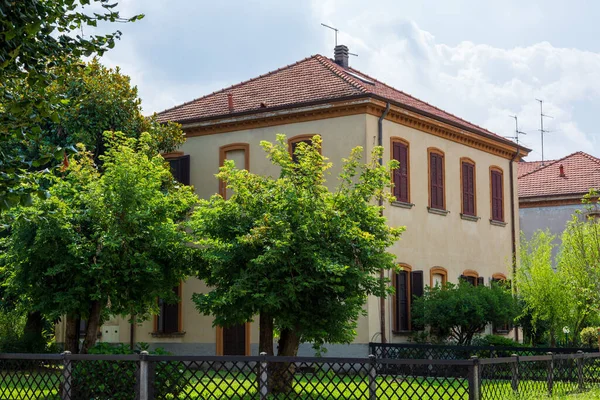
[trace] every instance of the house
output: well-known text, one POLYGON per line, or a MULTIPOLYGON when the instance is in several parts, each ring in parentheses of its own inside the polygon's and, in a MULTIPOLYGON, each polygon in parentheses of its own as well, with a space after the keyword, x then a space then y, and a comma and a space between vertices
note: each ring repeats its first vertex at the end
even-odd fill
POLYGON ((561 236, 567 222, 571 219, 574 212, 578 210, 586 211, 581 199, 591 188, 600 189, 600 159, 586 153, 579 151, 560 159, 547 161, 519 162, 518 169, 519 203, 519 217, 521 229, 527 239, 531 238, 535 231, 549 229, 551 233, 557 236, 554 242, 557 246, 553 250, 553 256, 556 256, 561 240, 561 236))
MULTIPOLYGON (((401 240, 391 248, 403 270, 389 276, 396 288, 396 296, 386 299, 369 298, 366 315, 360 319, 354 344, 348 345, 329 345, 327 355, 366 356, 369 341, 405 342, 412 331, 410 307, 412 297, 421 295, 425 286, 446 282, 457 282, 461 277, 476 285, 488 285, 491 280, 507 279, 511 274, 519 231, 516 163, 530 151, 502 137, 385 84, 349 66, 348 47, 336 46, 334 59, 317 55, 159 113, 160 120, 181 122, 188 138, 178 152, 164 155, 173 163, 175 173, 182 181, 191 183, 200 197, 207 198, 215 193, 228 195, 214 176, 225 159, 235 160, 236 164, 255 173, 277 175, 277 171, 266 158, 258 143, 263 140, 274 141, 277 133, 285 133, 292 149, 297 142, 309 140, 315 135, 322 136, 322 152, 333 164, 330 176, 335 177, 341 172, 341 159, 348 156, 354 147, 362 145, 366 159, 375 145, 385 146, 384 162, 395 157, 402 166, 393 176, 395 201, 385 207, 384 214, 391 225, 408 227, 401 240)), ((124 321, 111 321, 119 341, 147 342, 176 353, 207 354, 256 354, 258 346, 258 321, 231 328, 212 327, 212 318, 199 315, 191 301, 192 294, 209 290, 198 279, 190 278, 175 289, 182 300, 177 306, 162 305, 161 316, 132 328, 124 321)), ((302 345, 300 354, 313 355, 311 345, 302 345)), ((333 178, 328 184, 333 189, 336 183, 333 178)))

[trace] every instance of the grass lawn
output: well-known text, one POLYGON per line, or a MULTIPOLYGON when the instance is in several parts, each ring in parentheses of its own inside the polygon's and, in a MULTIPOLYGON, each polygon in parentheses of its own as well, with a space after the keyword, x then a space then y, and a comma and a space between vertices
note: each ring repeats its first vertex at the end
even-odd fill
MULTIPOLYGON (((188 371, 181 376, 179 394, 165 394, 156 397, 163 399, 243 399, 258 398, 258 386, 254 375, 244 376, 195 371, 195 374, 188 371)), ((376 381, 377 397, 383 399, 438 399, 442 400, 468 399, 467 382, 463 379, 408 378, 386 377, 379 376, 376 381)), ((367 377, 351 376, 340 377, 325 375, 305 375, 296 379, 293 386, 297 399, 368 399, 369 391, 367 377)), ((60 399, 60 371, 46 372, 14 372, 0 371, 0 399, 60 399)), ((509 381, 482 381, 481 399, 535 399, 548 398, 545 394, 546 382, 538 381, 520 381, 520 396, 514 396, 509 381)), ((125 383, 125 389, 120 393, 111 392, 113 386, 102 376, 96 385, 96 389, 103 389, 95 392, 93 398, 97 400, 134 400, 135 380, 131 380, 131 384, 125 383)), ((577 400, 590 399, 600 399, 600 388, 585 393, 575 394, 575 386, 571 383, 555 382, 553 399, 577 400)))

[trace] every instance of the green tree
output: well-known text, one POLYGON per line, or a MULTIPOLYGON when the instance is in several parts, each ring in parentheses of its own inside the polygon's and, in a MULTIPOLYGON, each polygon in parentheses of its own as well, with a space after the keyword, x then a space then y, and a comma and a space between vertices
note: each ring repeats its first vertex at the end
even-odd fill
MULTIPOLYGON (((564 288, 568 292, 571 308, 569 314, 569 324, 573 333, 573 339, 577 337, 583 328, 597 318, 600 306, 600 225, 597 220, 578 210, 567 224, 562 236, 561 246, 557 258, 557 262, 564 288)), ((583 201, 585 205, 586 211, 596 211, 597 205, 594 199, 598 199, 598 193, 593 190, 585 196, 583 201)))
POLYGON ((113 46, 121 34, 118 30, 111 33, 86 35, 84 30, 104 27, 104 23, 129 22, 141 19, 141 15, 123 19, 116 8, 118 3, 105 0, 0 0, 0 87, 0 210, 22 203, 30 202, 29 194, 38 188, 36 177, 26 173, 31 164, 18 153, 13 145, 25 139, 30 140, 40 139, 42 132, 41 126, 47 118, 58 122, 60 118, 58 107, 63 99, 59 95, 53 96, 46 90, 50 85, 63 82, 66 76, 79 67, 81 56, 101 55, 113 46))
POLYGON ((564 286, 564 279, 560 270, 554 271, 552 264, 552 252, 554 236, 548 231, 537 231, 528 242, 522 234, 521 240, 520 259, 520 266, 517 271, 517 285, 519 297, 523 299, 525 305, 523 314, 529 314, 531 318, 531 323, 534 328, 538 326, 538 321, 543 321, 548 326, 551 346, 555 346, 557 335, 568 322, 568 316, 570 309, 568 289, 564 286))
POLYGON ((67 350, 78 352, 75 321, 79 318, 87 319, 88 324, 81 352, 85 353, 95 343, 98 328, 106 314, 121 315, 133 314, 143 318, 157 311, 156 297, 160 297, 174 301, 172 287, 186 276, 190 250, 185 244, 186 233, 179 227, 197 200, 190 187, 177 184, 172 178, 168 166, 157 153, 156 145, 148 133, 142 134, 139 139, 129 138, 119 132, 106 132, 107 152, 101 158, 103 162, 103 174, 98 172, 89 153, 82 151, 71 159, 63 177, 57 177, 49 190, 50 197, 35 200, 31 206, 16 208, 10 211, 10 232, 2 241, 3 252, 0 261, 8 276, 6 284, 9 290, 28 300, 30 310, 38 311, 51 320, 67 317, 67 350))
MULTIPOLYGON (((387 296, 391 291, 385 281, 379 279, 379 271, 394 268, 394 256, 386 251, 399 237, 404 228, 389 227, 375 202, 378 197, 388 198, 390 169, 398 166, 394 161, 388 168, 377 164, 383 148, 376 148, 369 163, 361 164, 362 148, 356 147, 344 164, 338 187, 332 193, 325 185, 325 175, 331 164, 320 154, 321 140, 319 136, 312 137, 312 145, 300 142, 295 152, 297 163, 292 160, 284 135, 278 135, 276 144, 260 142, 271 162, 280 169, 279 177, 254 174, 226 162, 217 176, 225 182, 232 196, 227 200, 218 195, 199 202, 191 220, 191 228, 197 240, 200 262, 196 275, 210 287, 210 292, 194 294, 193 298, 200 313, 215 316, 215 325, 228 326, 249 321, 260 315, 260 350, 273 355, 273 328, 279 332, 278 356, 296 356, 300 342, 311 342, 317 346, 327 343, 348 343, 354 338, 357 319, 363 314, 368 295, 387 296)), ((283 378, 279 390, 290 389, 283 378)))
POLYGON ((518 314, 518 305, 507 288, 495 283, 490 286, 479 285, 475 286, 465 281, 461 281, 457 286, 449 282, 443 286, 427 287, 423 296, 414 300, 412 308, 414 322, 418 325, 429 327, 431 334, 443 340, 448 338, 460 345, 470 345, 475 335, 482 331, 488 324, 503 325, 512 322, 518 314))

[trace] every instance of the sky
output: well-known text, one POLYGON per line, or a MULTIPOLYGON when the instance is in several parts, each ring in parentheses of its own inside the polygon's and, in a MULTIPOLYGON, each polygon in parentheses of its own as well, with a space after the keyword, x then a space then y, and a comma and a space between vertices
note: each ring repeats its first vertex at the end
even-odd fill
POLYGON ((533 150, 526 160, 540 160, 542 156, 540 132, 540 104, 536 99, 543 99, 545 119, 544 159, 557 159, 576 151, 584 151, 600 157, 600 132, 596 111, 600 109, 600 29, 597 17, 600 13, 600 1, 519 0, 488 1, 474 0, 407 1, 403 0, 241 0, 216 1, 194 0, 120 0, 119 9, 124 17, 144 12, 146 18, 131 24, 119 24, 123 39, 101 59, 109 67, 119 66, 138 88, 145 115, 163 110, 316 54, 333 57, 334 33, 320 25, 325 23, 339 29, 338 43, 346 45, 359 56, 349 59, 353 67, 401 90, 503 136, 514 136, 515 122, 511 115, 518 115, 522 144, 533 150))

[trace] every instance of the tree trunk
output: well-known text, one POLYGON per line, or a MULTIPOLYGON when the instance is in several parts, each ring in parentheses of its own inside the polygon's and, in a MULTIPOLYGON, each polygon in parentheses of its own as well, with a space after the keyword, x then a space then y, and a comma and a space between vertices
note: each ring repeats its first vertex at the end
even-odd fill
MULTIPOLYGON (((293 392, 293 379, 295 371, 295 365, 291 363, 280 362, 275 364, 271 370, 273 374, 270 374, 269 387, 274 395, 293 392)), ((281 331, 280 337, 278 343, 278 356, 291 357, 296 356, 300 342, 300 337, 295 330, 286 328, 281 331)))
POLYGON ((66 316, 65 333, 65 351, 69 351, 73 354, 79 354, 79 344, 77 335, 79 327, 77 323, 79 317, 75 316, 66 316))
POLYGON ((270 356, 274 355, 273 344, 273 339, 274 323, 273 318, 270 314, 266 313, 261 313, 259 318, 259 323, 260 327, 259 332, 259 353, 263 352, 270 356))
POLYGON ((43 353, 46 349, 46 345, 43 333, 44 323, 44 319, 42 315, 38 310, 27 314, 27 318, 24 329, 24 333, 25 351, 29 353, 43 353))
POLYGON ((87 327, 85 336, 83 344, 81 350, 80 354, 87 354, 90 348, 94 346, 97 340, 98 332, 100 325, 100 321, 102 309, 102 304, 98 301, 93 301, 91 304, 89 316, 87 322, 87 327))
POLYGON ((552 347, 556 347, 556 341, 555 332, 554 328, 551 328, 549 334, 550 332, 550 346, 552 347))

